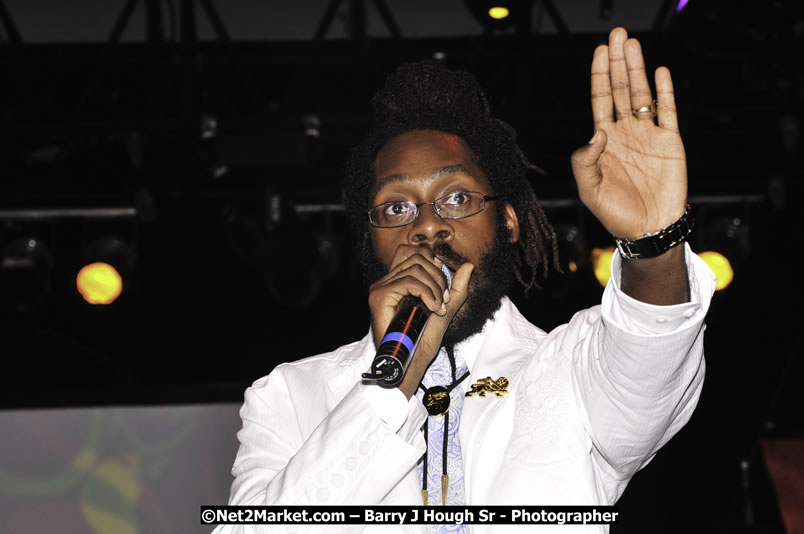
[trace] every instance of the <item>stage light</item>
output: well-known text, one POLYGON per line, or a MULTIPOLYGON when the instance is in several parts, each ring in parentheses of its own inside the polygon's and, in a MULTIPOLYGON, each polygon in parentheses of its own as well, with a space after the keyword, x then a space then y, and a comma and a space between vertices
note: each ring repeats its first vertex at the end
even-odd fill
POLYGON ((532 12, 533 0, 464 0, 465 5, 475 20, 489 32, 494 32, 506 30, 516 26, 521 29, 528 28, 532 12))
POLYGON ((135 259, 134 250, 121 237, 108 235, 97 239, 89 244, 84 253, 84 265, 79 271, 76 277, 76 288, 86 302, 93 305, 102 306, 111 304, 119 298, 124 288, 124 278, 131 273, 135 259))
POLYGON ((593 248, 591 253, 594 272, 597 279, 601 286, 605 287, 607 284, 611 276, 611 263, 615 249, 613 246, 608 248, 593 248))
POLYGON ((123 281, 121 276, 115 268, 107 263, 103 262, 96 262, 84 266, 79 272, 76 278, 76 285, 79 292, 86 302, 95 305, 107 305, 112 303, 120 296, 123 286, 123 281))
POLYGON ((496 20, 500 20, 504 19, 509 16, 510 12, 509 9, 503 6, 494 6, 488 9, 488 14, 491 18, 496 20))
POLYGON ((724 289, 730 285, 734 277, 734 272, 730 261, 723 255, 718 252, 712 251, 705 251, 699 254, 699 255, 710 268, 717 277, 716 291, 724 289))
POLYGON ((25 236, 12 241, 5 247, 0 265, 0 305, 18 312, 25 312, 33 310, 38 307, 50 291, 51 285, 50 277, 53 265, 53 258, 49 248, 38 238, 31 236, 25 236))
POLYGON ((677 5, 676 8, 676 12, 680 13, 686 6, 687 5, 689 0, 679 0, 677 5))

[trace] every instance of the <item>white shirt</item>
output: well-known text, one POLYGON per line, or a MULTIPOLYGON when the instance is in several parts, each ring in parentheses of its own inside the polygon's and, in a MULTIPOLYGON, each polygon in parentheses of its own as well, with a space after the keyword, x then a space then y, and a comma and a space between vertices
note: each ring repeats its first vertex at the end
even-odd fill
MULTIPOLYGON (((687 422, 697 402, 704 379, 703 322, 716 282, 709 268, 685 245, 691 297, 690 302, 672 306, 653 306, 633 300, 619 290, 620 258, 615 254, 611 278, 600 305, 577 313, 570 322, 546 333, 528 322, 507 298, 482 331, 458 346, 472 374, 460 385, 466 390, 480 378, 505 376, 510 382, 507 396, 466 397, 460 427, 467 505, 614 504, 633 475, 687 422)), ((271 374, 256 381, 246 392, 241 414, 244 428, 237 434, 241 444, 234 466, 230 504, 317 505, 352 504, 421 505, 417 462, 426 449, 420 430, 427 413, 415 396, 408 401, 399 390, 361 384, 360 375, 368 369, 375 351, 370 331, 363 339, 332 352, 277 366, 271 374)), ((216 533, 294 531, 286 526, 242 527, 220 526, 216 533)), ((373 531, 427 532, 427 526, 368 526, 373 531)), ((521 530, 521 526, 472 525, 473 533, 521 530)), ((606 532, 604 526, 561 527, 555 532, 606 532)), ((327 526, 325 532, 355 532, 356 526, 327 526)), ((552 527, 538 527, 541 533, 553 532, 552 527)))

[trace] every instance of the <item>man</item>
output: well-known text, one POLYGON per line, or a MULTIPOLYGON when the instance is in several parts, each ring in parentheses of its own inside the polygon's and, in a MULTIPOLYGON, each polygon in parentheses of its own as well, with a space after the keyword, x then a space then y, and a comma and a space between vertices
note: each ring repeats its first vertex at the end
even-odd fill
MULTIPOLYGON (((657 69, 658 125, 655 121, 640 45, 619 27, 611 32, 608 46, 597 47, 592 64, 592 103, 595 132, 589 144, 572 154, 572 166, 581 199, 612 235, 637 242, 623 245, 623 255, 639 250, 642 258, 614 258, 612 279, 599 306, 577 313, 570 322, 547 334, 528 322, 505 296, 514 278, 530 288, 555 251, 555 237, 525 177, 532 168, 516 145, 512 129, 491 117, 485 98, 473 77, 429 63, 401 67, 374 99, 375 121, 370 136, 351 154, 345 188, 346 208, 359 237, 370 290, 371 329, 365 338, 329 353, 281 365, 246 391, 231 504, 322 505, 347 504, 515 504, 614 504, 630 479, 688 420, 700 394, 704 369, 702 350, 703 319, 714 288, 714 277, 685 243, 669 248, 663 239, 645 236, 666 229, 681 243, 687 234, 685 152, 678 132, 671 79, 667 68, 657 69), (432 313, 401 385, 386 390, 362 379, 402 298, 417 296, 432 313), (442 417, 427 412, 448 396, 450 405, 442 417), (450 290, 441 267, 445 264, 456 273, 450 290)), ((482 532, 501 526, 446 527, 482 532)), ((220 527, 221 532, 242 532, 248 527, 220 527)), ((606 531, 604 527, 572 527, 588 532, 606 531)), ((407 526, 409 532, 427 532, 431 527, 407 526)))

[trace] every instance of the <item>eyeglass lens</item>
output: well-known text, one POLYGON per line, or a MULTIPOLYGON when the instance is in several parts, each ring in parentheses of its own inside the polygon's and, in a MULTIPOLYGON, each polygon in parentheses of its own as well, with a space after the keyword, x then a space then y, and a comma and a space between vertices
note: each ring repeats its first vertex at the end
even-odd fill
POLYGON ((415 220, 418 214, 419 207, 428 204, 433 204, 438 214, 443 218, 455 219, 464 218, 475 214, 483 210, 485 202, 483 193, 467 192, 454 192, 439 198, 432 202, 417 204, 409 201, 403 202, 391 202, 382 204, 371 209, 369 213, 369 217, 372 224, 382 227, 392 227, 405 225, 415 220))

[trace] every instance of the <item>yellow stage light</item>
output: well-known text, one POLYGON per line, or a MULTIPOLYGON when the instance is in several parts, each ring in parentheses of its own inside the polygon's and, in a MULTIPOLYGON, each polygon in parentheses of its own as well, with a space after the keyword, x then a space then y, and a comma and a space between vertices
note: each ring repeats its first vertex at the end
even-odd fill
POLYGON ((122 291, 122 277, 114 267, 104 262, 96 262, 84 266, 79 272, 76 278, 76 285, 78 290, 86 301, 91 304, 98 305, 107 305, 112 303, 118 298, 122 291))
POLYGON ((613 247, 603 249, 599 248, 593 248, 591 253, 594 272, 597 279, 601 286, 605 287, 610 279, 611 273, 611 262, 616 249, 613 247))
POLYGON ((509 16, 509 9, 505 7, 496 6, 489 9, 488 13, 490 17, 496 20, 500 20, 505 18, 509 16))
POLYGON ((729 260, 723 255, 717 252, 711 251, 706 251, 698 254, 710 268, 717 277, 717 281, 716 290, 722 290, 729 286, 734 277, 733 269, 729 260))

